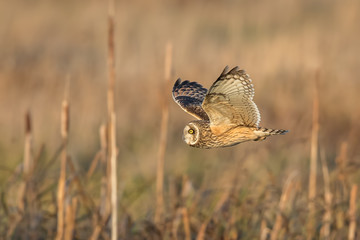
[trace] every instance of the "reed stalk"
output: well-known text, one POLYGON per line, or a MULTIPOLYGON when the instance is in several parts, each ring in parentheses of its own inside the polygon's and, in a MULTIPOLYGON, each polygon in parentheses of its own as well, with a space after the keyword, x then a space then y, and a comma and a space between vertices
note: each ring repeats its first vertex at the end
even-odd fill
POLYGON ((101 147, 101 169, 102 175, 101 179, 100 200, 100 204, 99 211, 102 219, 104 219, 106 214, 110 212, 110 202, 107 202, 108 196, 107 198, 110 187, 108 184, 108 180, 107 175, 108 177, 107 171, 108 167, 107 166, 107 157, 108 141, 107 132, 108 132, 107 128, 105 124, 104 124, 100 127, 99 131, 101 147))
POLYGON ((271 233, 271 240, 275 240, 278 239, 278 235, 283 225, 284 221, 283 215, 286 205, 289 201, 290 196, 292 191, 294 187, 295 181, 297 174, 296 172, 293 172, 288 178, 285 183, 283 189, 281 197, 279 202, 278 211, 273 229, 271 233))
POLYGON ((167 139, 168 123, 168 98, 166 97, 168 92, 168 87, 170 83, 171 70, 172 62, 172 44, 168 43, 166 46, 165 55, 165 60, 164 85, 162 93, 162 110, 161 127, 158 155, 157 165, 156 186, 156 208, 154 220, 157 224, 162 222, 162 220, 164 213, 163 185, 164 179, 164 162, 166 146, 167 139))
POLYGON ((323 225, 320 231, 320 235, 321 239, 330 239, 330 229, 332 214, 332 208, 331 210, 332 202, 332 195, 330 187, 330 177, 328 167, 326 161, 325 153, 323 149, 320 153, 320 158, 322 166, 322 170, 324 182, 324 196, 325 208, 325 212, 323 216, 323 225))
POLYGON ((96 213, 96 211, 94 211, 95 205, 94 201, 87 195, 85 188, 82 183, 80 179, 79 175, 76 170, 73 162, 71 158, 72 157, 68 157, 67 166, 69 170, 70 173, 72 173, 72 183, 76 184, 79 195, 79 199, 81 199, 87 209, 90 213, 96 213))
POLYGON ((265 220, 264 218, 261 222, 260 231, 260 240, 264 240, 268 239, 268 236, 270 232, 269 228, 268 228, 265 220))
POLYGON ((337 167, 337 177, 341 183, 343 187, 344 193, 344 195, 347 195, 349 192, 349 185, 347 182, 347 175, 346 171, 348 166, 348 158, 347 154, 348 150, 348 143, 347 141, 343 141, 341 144, 340 148, 340 152, 336 158, 335 160, 337 167))
POLYGON ((207 220, 205 220, 201 225, 197 235, 196 240, 204 240, 205 238, 205 234, 207 226, 209 221, 207 220))
POLYGON ((115 72, 115 39, 114 41, 115 25, 114 19, 115 13, 115 9, 114 0, 108 0, 108 90, 107 95, 108 117, 108 121, 111 121, 111 116, 112 114, 115 110, 115 77, 116 79, 115 72))
POLYGON ((89 168, 86 175, 86 179, 89 180, 92 176, 96 169, 100 161, 101 157, 101 151, 98 151, 93 159, 89 168))
POLYGON ((116 126, 116 116, 114 112, 111 117, 111 123, 112 121, 111 128, 111 159, 110 157, 111 165, 111 204, 112 228, 111 240, 115 240, 117 239, 118 231, 117 232, 118 227, 117 222, 118 218, 117 209, 118 211, 118 207, 117 200, 118 202, 117 191, 117 171, 116 173, 117 167, 117 157, 116 140, 116 136, 115 132, 116 126))
POLYGON ((65 187, 66 181, 67 155, 67 148, 69 128, 69 104, 68 100, 69 86, 67 81, 67 85, 65 89, 65 94, 64 99, 62 103, 61 118, 61 126, 60 126, 63 145, 62 153, 61 154, 60 173, 58 186, 57 199, 57 229, 56 240, 62 240, 64 237, 65 215, 65 205, 66 192, 65 187))
POLYGON ((108 127, 104 124, 100 126, 99 133, 101 149, 100 148, 101 168, 102 175, 101 180, 100 195, 99 212, 99 216, 95 216, 93 226, 94 224, 94 229, 90 239, 94 240, 98 239, 109 218, 111 215, 111 196, 110 167, 110 161, 108 161, 108 152, 107 152, 109 148, 108 143, 110 139, 108 137, 108 127))
POLYGON ((108 3, 108 93, 107 97, 108 109, 108 125, 109 135, 108 133, 109 141, 108 147, 109 158, 108 160, 110 168, 108 172, 110 176, 111 190, 111 195, 110 199, 111 205, 111 239, 116 240, 118 235, 118 216, 117 211, 118 207, 117 186, 117 158, 116 135, 116 125, 115 102, 115 78, 116 80, 115 71, 115 42, 114 38, 115 24, 114 20, 115 12, 115 7, 114 0, 109 0, 108 3))
POLYGON ((182 210, 183 223, 184 227, 185 236, 185 240, 191 240, 191 235, 190 224, 189 215, 188 211, 186 207, 183 207, 182 210))
POLYGON ((181 222, 182 208, 177 208, 175 214, 174 218, 172 222, 172 230, 171 228, 172 234, 172 238, 175 240, 179 239, 178 238, 178 232, 179 226, 181 222))
POLYGON ((311 143, 310 158, 310 168, 309 181, 308 204, 309 213, 308 222, 308 232, 307 239, 311 239, 313 235, 314 231, 315 219, 315 215, 316 207, 315 209, 316 187, 317 170, 318 152, 318 145, 319 123, 319 103, 318 88, 319 72, 317 72, 314 83, 313 92, 313 100, 312 123, 311 143))
POLYGON ((76 215, 78 203, 78 201, 77 197, 68 197, 68 199, 66 205, 66 211, 65 209, 66 215, 66 221, 64 235, 64 240, 70 240, 74 239, 75 225, 76 215))
POLYGON ((349 211, 348 213, 350 222, 349 226, 348 239, 350 240, 354 240, 356 235, 356 223, 357 219, 356 210, 356 201, 358 186, 355 184, 353 184, 351 190, 350 194, 349 211))

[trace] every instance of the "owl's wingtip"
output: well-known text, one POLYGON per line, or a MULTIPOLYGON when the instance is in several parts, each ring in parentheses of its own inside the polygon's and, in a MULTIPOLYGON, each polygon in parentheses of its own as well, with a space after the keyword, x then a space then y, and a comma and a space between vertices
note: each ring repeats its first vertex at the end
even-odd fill
POLYGON ((181 83, 181 79, 179 77, 174 84, 172 91, 172 95, 173 99, 175 99, 176 91, 176 90, 180 84, 181 83))
POLYGON ((178 78, 174 84, 173 89, 173 90, 178 86, 179 86, 182 80, 180 79, 182 78, 178 78))
POLYGON ((228 74, 235 74, 242 71, 245 72, 245 70, 242 70, 238 67, 240 66, 236 66, 234 67, 230 70, 229 71, 229 66, 227 65, 222 72, 220 76, 220 77, 228 74))
POLYGON ((220 75, 221 76, 227 74, 229 67, 227 64, 220 75))
POLYGON ((236 66, 230 70, 229 73, 233 73, 233 74, 241 70, 240 69, 238 66, 236 66))

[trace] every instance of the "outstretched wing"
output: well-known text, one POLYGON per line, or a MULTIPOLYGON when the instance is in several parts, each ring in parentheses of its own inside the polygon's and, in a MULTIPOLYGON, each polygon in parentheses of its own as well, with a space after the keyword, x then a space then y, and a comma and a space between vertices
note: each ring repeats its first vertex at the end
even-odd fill
POLYGON ((202 105, 205 96, 207 92, 207 89, 202 87, 203 86, 195 82, 183 81, 182 83, 180 77, 175 83, 173 88, 172 95, 175 102, 186 112, 192 115, 198 119, 205 120, 209 120, 209 118, 205 111, 203 110, 202 105))
POLYGON ((202 107, 209 116, 211 129, 217 132, 223 132, 232 127, 233 126, 241 125, 245 126, 258 127, 260 120, 260 114, 256 105, 253 101, 254 89, 249 76, 244 70, 239 70, 238 66, 228 72, 228 67, 226 67, 219 77, 210 88, 204 100, 202 107))

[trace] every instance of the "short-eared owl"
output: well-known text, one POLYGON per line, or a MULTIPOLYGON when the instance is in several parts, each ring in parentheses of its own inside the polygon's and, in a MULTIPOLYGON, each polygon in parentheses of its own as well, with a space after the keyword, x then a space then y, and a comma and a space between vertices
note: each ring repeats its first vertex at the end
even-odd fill
POLYGON ((183 138, 186 143, 192 147, 205 148, 211 148, 232 146, 247 141, 254 140, 252 141, 264 140, 267 136, 283 134, 287 132, 286 130, 279 130, 263 128, 258 126, 260 121, 260 114, 256 105, 253 101, 254 89, 248 74, 236 67, 229 71, 227 66, 218 78, 208 90, 201 85, 195 82, 177 80, 174 85, 172 93, 174 101, 184 110, 195 117, 200 120, 192 121, 185 126, 183 133, 183 138))

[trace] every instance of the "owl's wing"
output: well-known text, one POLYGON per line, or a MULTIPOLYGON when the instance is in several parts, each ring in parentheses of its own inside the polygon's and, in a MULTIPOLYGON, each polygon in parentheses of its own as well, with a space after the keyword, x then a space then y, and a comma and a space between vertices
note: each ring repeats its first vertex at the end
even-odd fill
POLYGON ((184 111, 201 120, 209 120, 209 118, 205 111, 203 110, 202 105, 205 96, 207 92, 207 89, 202 87, 203 86, 195 82, 185 81, 181 82, 180 77, 175 83, 173 87, 172 94, 174 100, 184 111))
POLYGON ((240 70, 236 67, 229 71, 227 66, 218 78, 210 88, 203 102, 203 108, 208 115, 210 120, 210 125, 212 129, 222 133, 233 126, 241 125, 245 126, 258 127, 260 120, 260 114, 256 105, 253 101, 254 89, 249 76, 244 70, 240 70))

